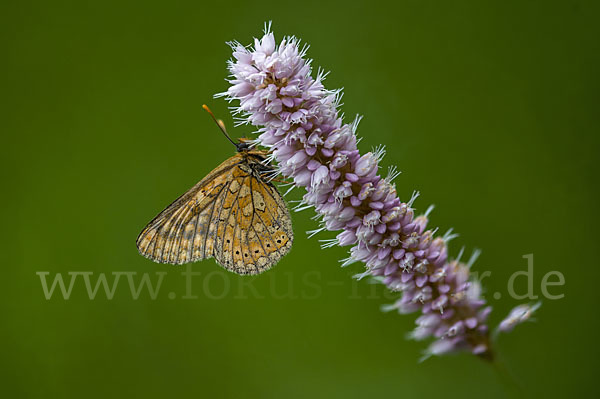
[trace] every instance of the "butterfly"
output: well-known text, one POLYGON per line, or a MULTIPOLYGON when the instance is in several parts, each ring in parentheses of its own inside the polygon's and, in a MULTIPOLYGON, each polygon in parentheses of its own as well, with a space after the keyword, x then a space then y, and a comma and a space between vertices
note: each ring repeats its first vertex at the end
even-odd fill
POLYGON ((237 148, 237 153, 225 161, 155 217, 140 233, 136 242, 140 254, 158 263, 182 264, 212 258, 225 269, 241 275, 255 275, 268 270, 290 251, 293 240, 292 224, 289 212, 282 196, 268 177, 274 170, 267 162, 268 151, 252 149, 247 141, 241 138, 237 144, 229 136, 222 121, 216 119, 207 106, 203 105, 227 137, 237 148))

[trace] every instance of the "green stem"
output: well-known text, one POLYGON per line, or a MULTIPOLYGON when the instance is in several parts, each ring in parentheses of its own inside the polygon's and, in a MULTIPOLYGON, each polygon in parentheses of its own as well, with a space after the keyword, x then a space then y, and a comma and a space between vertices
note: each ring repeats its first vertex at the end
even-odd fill
POLYGON ((498 377, 505 388, 508 395, 512 398, 523 398, 525 397, 522 385, 518 381, 515 376, 506 365, 506 363, 500 358, 496 352, 496 357, 491 363, 498 377))

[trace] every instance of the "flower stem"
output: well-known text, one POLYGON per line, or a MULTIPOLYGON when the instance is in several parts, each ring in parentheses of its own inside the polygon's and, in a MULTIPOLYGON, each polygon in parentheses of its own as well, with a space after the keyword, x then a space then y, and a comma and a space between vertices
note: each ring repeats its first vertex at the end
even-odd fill
POLYGON ((514 374, 507 366, 505 362, 496 354, 495 359, 491 363, 497 376, 503 385, 508 396, 512 398, 523 398, 525 397, 522 385, 519 382, 516 378, 514 374))

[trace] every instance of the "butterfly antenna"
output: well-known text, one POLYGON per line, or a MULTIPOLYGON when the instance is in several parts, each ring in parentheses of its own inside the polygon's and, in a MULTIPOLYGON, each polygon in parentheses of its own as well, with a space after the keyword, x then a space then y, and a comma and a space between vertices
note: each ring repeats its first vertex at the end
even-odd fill
POLYGON ((213 113, 209 108, 209 107, 203 103, 202 108, 210 114, 212 118, 218 126, 225 136, 234 146, 238 147, 238 146, 231 138, 228 134, 226 130, 225 126, 222 120, 218 120, 213 113))

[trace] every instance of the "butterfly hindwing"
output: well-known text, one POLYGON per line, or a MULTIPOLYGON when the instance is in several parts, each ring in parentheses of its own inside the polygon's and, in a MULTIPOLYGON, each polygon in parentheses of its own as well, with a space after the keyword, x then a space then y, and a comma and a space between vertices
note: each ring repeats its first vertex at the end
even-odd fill
POLYGON ((281 196, 275 187, 251 172, 251 166, 241 164, 233 174, 235 176, 228 188, 228 193, 223 203, 223 211, 218 220, 214 257, 219 264, 231 271, 241 274, 257 274, 269 269, 281 259, 291 248, 293 237, 290 215, 281 196))

